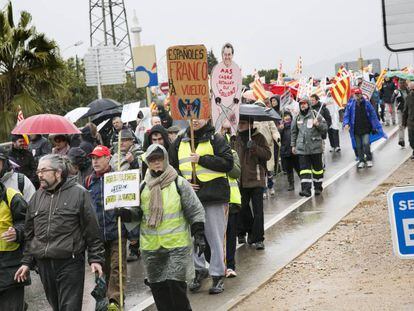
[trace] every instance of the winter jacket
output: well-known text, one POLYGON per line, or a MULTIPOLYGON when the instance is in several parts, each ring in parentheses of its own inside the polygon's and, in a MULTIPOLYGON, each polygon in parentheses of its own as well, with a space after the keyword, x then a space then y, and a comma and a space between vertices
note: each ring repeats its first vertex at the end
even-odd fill
MULTIPOLYGON (((131 148, 126 152, 122 152, 121 150, 121 160, 120 169, 119 171, 124 171, 132 169, 138 169, 139 167, 139 157, 142 153, 143 152, 139 149, 138 145, 135 144, 131 146, 131 148), (134 158, 134 160, 130 163, 125 159, 127 152, 131 152, 134 158)), ((118 152, 115 152, 111 159, 110 164, 111 162, 111 167, 116 171, 118 171, 118 156, 118 152)))
POLYGON ((12 188, 22 193, 23 197, 26 202, 29 202, 31 198, 34 194, 36 190, 31 181, 24 175, 20 173, 17 173, 12 170, 9 171, 4 173, 4 175, 0 178, 0 182, 4 184, 6 188, 12 188), (19 189, 19 174, 21 175, 23 187, 23 189, 19 189))
POLYGON ((8 158, 20 166, 14 170, 27 176, 35 187, 35 188, 39 188, 39 181, 37 176, 35 172, 37 168, 36 162, 32 154, 28 150, 24 149, 17 149, 12 147, 12 148, 9 152, 8 158))
POLYGON ((408 129, 413 130, 414 128, 414 91, 410 91, 406 99, 406 103, 404 109, 402 121, 402 125, 406 127, 408 127, 408 129))
POLYGON ((25 228, 25 236, 26 246, 22 263, 27 265, 33 268, 33 257, 39 259, 47 258, 56 259, 65 259, 79 255, 83 255, 86 249, 88 250, 88 259, 89 263, 104 263, 104 250, 102 241, 99 234, 99 229, 96 217, 93 210, 89 194, 73 177, 68 177, 57 190, 52 192, 40 188, 31 199, 26 215, 25 228))
POLYGON ((384 81, 383 85, 380 92, 380 98, 382 99, 384 103, 388 103, 388 104, 392 103, 392 96, 396 87, 394 83, 390 80, 388 81, 384 81))
POLYGON ((275 168, 275 163, 274 144, 280 144, 280 135, 278 130, 275 124, 275 122, 271 121, 265 121, 263 122, 256 122, 255 121, 254 126, 258 131, 260 133, 265 137, 267 144, 269 147, 271 151, 271 157, 267 162, 267 170, 271 172, 273 172, 275 168))
MULTIPOLYGON (((85 187, 89 192, 91 197, 93 209, 97 217, 100 230, 102 240, 107 241, 113 241, 118 239, 118 233, 117 218, 114 210, 104 210, 104 176, 97 176, 94 171, 90 176, 87 177, 85 183, 85 187)), ((122 223, 122 237, 127 237, 127 231, 124 225, 122 223)))
POLYGON ((271 157, 271 151, 264 136, 255 129, 253 129, 251 133, 251 142, 249 142, 248 131, 240 132, 237 135, 234 144, 234 148, 237 152, 239 156, 241 169, 240 187, 245 188, 250 188, 265 187, 266 183, 266 163, 271 157), (248 144, 253 144, 253 148, 248 148, 248 144))
MULTIPOLYGON (((377 115, 374 109, 370 103, 363 98, 363 102, 367 113, 368 120, 370 121, 372 131, 370 135, 370 141, 371 143, 381 138, 387 138, 387 135, 383 131, 381 124, 378 119, 377 115)), ((346 107, 344 115, 343 126, 349 125, 350 127, 349 133, 350 133, 353 148, 355 149, 356 147, 354 132, 355 124, 355 112, 356 100, 352 98, 348 103, 346 107)))
POLYGON ((281 143, 280 156, 283 158, 292 156, 291 137, 291 123, 287 124, 288 123, 284 123, 284 127, 279 129, 281 138, 281 143))
MULTIPOLYGON (((22 284, 14 281, 14 275, 20 266, 23 255, 24 241, 24 223, 27 207, 27 203, 20 194, 16 194, 13 198, 9 207, 13 221, 13 226, 16 231, 16 242, 20 244, 19 248, 13 251, 0 251, 0 292, 13 287, 19 287, 30 284, 30 280, 22 284)), ((7 202, 6 191, 6 187, 0 183, 0 201, 7 202)))
POLYGON ((36 138, 30 141, 28 149, 31 152, 35 159, 37 163, 41 157, 52 152, 52 147, 48 139, 45 138, 40 135, 36 135, 36 138))
POLYGON ((317 126, 313 125, 314 120, 316 116, 317 112, 311 109, 309 109, 306 115, 302 114, 302 110, 297 117, 296 116, 292 122, 291 129, 291 147, 295 147, 297 155, 305 155, 318 154, 323 152, 322 141, 322 136, 326 135, 327 129, 327 124, 325 120, 320 113, 318 117, 319 125, 317 126))
POLYGON ((317 102, 316 104, 312 106, 312 108, 316 113, 317 114, 320 109, 320 114, 325 120, 328 128, 330 128, 332 124, 332 120, 330 112, 327 108, 325 104, 324 106, 321 102, 317 102), (321 105, 323 105, 322 108, 321 110, 321 105))
MULTIPOLYGON (((195 138, 195 147, 196 149, 199 143, 210 141, 215 155, 205 155, 200 157, 198 164, 207 169, 218 172, 227 173, 231 171, 233 167, 234 161, 231 150, 229 145, 223 136, 219 134, 215 134, 215 129, 210 124, 206 124, 204 127, 194 132, 195 138)), ((209 203, 229 203, 230 191, 228 180, 224 176, 207 182, 201 182, 197 177, 197 183, 201 189, 197 191, 197 195, 204 206, 209 203)), ((170 163, 181 175, 179 168, 178 150, 182 141, 190 142, 190 130, 188 127, 186 132, 178 136, 171 147, 169 149, 169 155, 170 163)))

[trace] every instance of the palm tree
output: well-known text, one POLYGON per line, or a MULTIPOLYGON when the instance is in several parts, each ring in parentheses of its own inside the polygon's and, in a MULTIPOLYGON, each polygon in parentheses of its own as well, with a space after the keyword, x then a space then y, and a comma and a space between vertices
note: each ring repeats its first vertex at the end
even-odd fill
POLYGON ((12 5, 10 1, 5 8, 0 12, 0 140, 6 139, 16 122, 17 110, 20 105, 26 117, 40 111, 40 105, 35 99, 35 94, 40 91, 53 93, 58 92, 62 85, 60 80, 56 78, 56 71, 64 66, 59 54, 58 48, 55 42, 46 38, 45 34, 37 32, 36 28, 30 24, 32 19, 30 12, 22 11, 17 26, 14 22, 12 5))

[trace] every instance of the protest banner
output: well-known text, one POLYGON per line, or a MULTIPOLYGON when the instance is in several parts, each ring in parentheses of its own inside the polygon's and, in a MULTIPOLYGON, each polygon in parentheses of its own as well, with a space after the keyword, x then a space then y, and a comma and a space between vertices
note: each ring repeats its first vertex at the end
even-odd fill
POLYGON ((232 51, 231 53, 231 58, 217 64, 213 69, 211 73, 211 86, 213 95, 211 101, 212 118, 213 124, 217 132, 220 132, 222 127, 231 128, 233 134, 235 134, 237 130, 237 126, 239 118, 239 104, 241 100, 242 80, 241 70, 237 64, 232 61, 232 51))
POLYGON ((124 171, 106 173, 104 176, 104 206, 105 210, 123 207, 134 207, 139 206, 140 202, 139 188, 140 186, 139 169, 124 171))
POLYGON ((376 84, 368 81, 364 80, 361 85, 361 90, 363 95, 369 100, 372 96, 372 95, 376 88, 376 84))
POLYGON ((158 81, 157 68, 155 48, 153 44, 148 46, 141 46, 133 48, 133 56, 134 68, 136 80, 136 84, 137 88, 144 87, 158 86, 158 81))
POLYGON ((211 114, 209 95, 208 76, 207 51, 204 45, 189 45, 185 46, 173 46, 168 48, 166 54, 167 60, 169 91, 170 95, 171 115, 174 120, 201 119, 209 119, 211 114))

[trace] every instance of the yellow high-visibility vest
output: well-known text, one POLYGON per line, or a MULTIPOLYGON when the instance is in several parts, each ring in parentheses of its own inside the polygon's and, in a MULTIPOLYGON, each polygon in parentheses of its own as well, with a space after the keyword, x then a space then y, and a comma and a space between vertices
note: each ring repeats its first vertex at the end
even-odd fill
MULTIPOLYGON (((184 216, 181 205, 181 200, 175 182, 172 182, 168 187, 162 189, 163 211, 163 218, 159 226, 155 228, 150 228, 147 224, 147 220, 149 217, 150 209, 149 211, 150 191, 147 185, 145 186, 141 194, 141 207, 143 212, 143 216, 140 229, 140 249, 149 251, 156 250, 162 247, 168 249, 190 246, 191 244, 191 240, 189 226, 184 216)), ((176 181, 180 184, 180 178, 176 181)))
MULTIPOLYGON (((0 235, 5 232, 11 227, 13 226, 13 219, 10 206, 13 198, 19 192, 11 188, 7 188, 6 192, 7 202, 3 201, 0 202, 0 235)), ((16 242, 8 242, 0 238, 0 252, 5 251, 14 251, 19 248, 20 244, 16 242)))
MULTIPOLYGON (((192 180, 192 165, 190 159, 191 149, 190 142, 185 141, 181 141, 178 152, 179 165, 179 169, 183 177, 188 180, 192 180)), ((197 178, 202 182, 206 182, 222 177, 227 178, 225 173, 215 171, 205 168, 197 163, 195 166, 196 174, 197 178)), ((196 153, 201 156, 208 155, 214 155, 213 145, 212 147, 210 140, 199 143, 196 149, 196 153)))

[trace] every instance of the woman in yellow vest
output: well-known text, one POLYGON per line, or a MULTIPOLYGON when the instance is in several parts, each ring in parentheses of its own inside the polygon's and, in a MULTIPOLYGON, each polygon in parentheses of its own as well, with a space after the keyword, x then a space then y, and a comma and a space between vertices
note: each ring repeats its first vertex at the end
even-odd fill
POLYGON ((140 232, 140 242, 141 252, 152 293, 158 310, 192 310, 186 294, 187 287, 186 280, 193 275, 192 249, 191 234, 194 238, 194 248, 201 255, 205 250, 204 229, 204 209, 189 182, 177 174, 176 170, 169 164, 167 150, 159 144, 151 144, 145 155, 145 160, 149 168, 141 188, 141 202, 142 216, 140 232))
POLYGON ((19 283, 14 280, 14 275, 20 266, 22 257, 22 244, 24 240, 24 224, 27 205, 20 193, 11 188, 7 188, 0 181, 0 310, 20 311, 24 310, 24 286, 30 284, 30 279, 23 283, 19 283))

